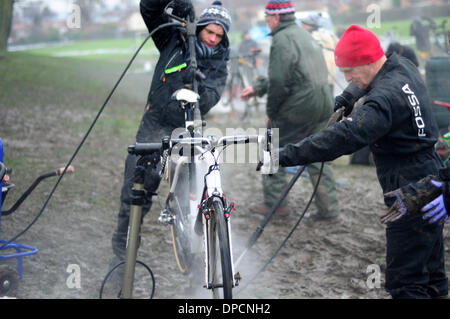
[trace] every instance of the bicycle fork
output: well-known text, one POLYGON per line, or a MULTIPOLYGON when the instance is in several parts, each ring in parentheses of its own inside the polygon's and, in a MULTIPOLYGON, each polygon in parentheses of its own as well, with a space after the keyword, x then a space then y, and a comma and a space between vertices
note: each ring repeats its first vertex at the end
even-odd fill
POLYGON ((212 269, 209 263, 211 253, 215 253, 216 247, 210 247, 211 242, 212 243, 216 244, 216 239, 209 238, 211 235, 210 227, 215 227, 216 230, 212 232, 215 237, 217 230, 218 224, 216 218, 224 218, 227 229, 227 238, 230 252, 232 275, 233 273, 232 282, 232 287, 238 286, 241 278, 239 273, 235 273, 235 269, 233 259, 233 253, 231 231, 231 225, 230 221, 231 215, 231 211, 234 210, 234 202, 227 206, 225 201, 218 197, 210 199, 211 203, 214 200, 218 200, 223 202, 224 211, 224 215, 219 215, 210 208, 213 205, 208 204, 208 200, 205 198, 199 206, 200 211, 198 217, 202 216, 203 222, 203 235, 205 251, 205 289, 213 289, 221 287, 221 285, 214 287, 210 280, 213 277, 211 276, 217 269, 212 269), (217 222, 211 221, 213 219, 217 222))

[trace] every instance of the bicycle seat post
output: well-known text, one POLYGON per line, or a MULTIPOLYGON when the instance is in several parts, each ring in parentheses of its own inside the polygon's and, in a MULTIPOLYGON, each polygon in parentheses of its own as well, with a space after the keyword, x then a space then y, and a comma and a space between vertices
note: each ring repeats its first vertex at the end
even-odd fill
POLYGON ((127 242, 126 251, 125 268, 122 286, 122 291, 121 298, 130 299, 132 296, 138 247, 139 245, 139 237, 140 225, 142 218, 142 206, 145 200, 144 181, 144 172, 142 171, 135 175, 135 180, 132 192, 132 202, 129 220, 129 224, 127 242))
MULTIPOLYGON (((132 205, 131 208, 129 224, 128 237, 126 253, 126 258, 124 275, 122 287, 122 293, 121 298, 125 298, 128 299, 132 298, 132 294, 136 262, 138 245, 138 240, 141 217, 142 217, 142 207, 137 205, 132 205)), ((143 184, 134 184, 134 189, 139 190, 143 190, 143 184)))

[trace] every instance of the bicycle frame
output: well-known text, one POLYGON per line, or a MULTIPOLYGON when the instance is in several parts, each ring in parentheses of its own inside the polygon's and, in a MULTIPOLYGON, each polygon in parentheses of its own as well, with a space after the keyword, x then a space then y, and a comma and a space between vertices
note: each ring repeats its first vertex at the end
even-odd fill
MULTIPOLYGON (((228 253, 230 257, 232 280, 231 286, 234 287, 239 284, 240 275, 235 271, 235 267, 233 259, 233 254, 231 230, 231 212, 234 208, 234 203, 229 203, 226 199, 222 184, 219 160, 220 152, 218 152, 218 147, 225 147, 231 144, 254 143, 262 144, 266 142, 266 136, 255 135, 253 136, 225 136, 218 139, 214 136, 177 139, 173 139, 171 142, 177 145, 191 147, 195 149, 194 164, 198 170, 203 170, 203 189, 201 199, 196 201, 190 198, 190 204, 189 221, 187 224, 189 234, 194 228, 197 234, 200 227, 197 223, 202 223, 202 228, 205 269, 205 287, 208 289, 214 289, 220 287, 211 283, 210 279, 213 271, 210 266, 211 254, 210 242, 216 242, 211 240, 208 220, 216 218, 222 218, 222 216, 214 216, 215 212, 212 208, 214 201, 220 201, 224 211, 224 215, 226 226, 226 247, 230 247, 228 253), (192 217, 192 208, 194 202, 197 214, 192 217), (194 226, 192 222, 196 222, 194 226)), ((176 162, 169 194, 166 201, 166 208, 170 201, 174 199, 183 165, 189 161, 189 156, 182 156, 177 159, 165 157, 165 161, 171 161, 176 162)), ((169 223, 173 223, 178 216, 168 215, 166 209, 159 218, 169 223)), ((196 244, 194 239, 191 248, 195 253, 196 244)))
MULTIPOLYGON (((239 284, 240 274, 235 272, 232 251, 231 228, 230 217, 235 204, 227 201, 222 187, 219 158, 221 152, 217 152, 219 148, 234 144, 258 143, 259 150, 271 151, 271 133, 265 136, 259 135, 226 136, 219 138, 213 136, 205 137, 193 137, 170 139, 164 137, 162 143, 137 143, 129 147, 129 153, 137 155, 146 155, 157 151, 162 152, 163 162, 163 170, 167 168, 169 162, 176 162, 174 176, 166 202, 166 209, 161 214, 160 218, 171 223, 177 223, 178 219, 185 220, 186 213, 180 210, 181 217, 170 211, 169 202, 175 198, 181 172, 181 167, 190 159, 194 160, 188 164, 193 166, 198 172, 204 168, 202 194, 200 199, 190 198, 189 203, 190 207, 187 225, 181 225, 179 231, 184 240, 175 242, 177 236, 174 236, 174 247, 178 244, 184 247, 191 238, 182 233, 187 231, 203 236, 205 264, 205 274, 206 288, 211 289, 215 297, 215 289, 224 287, 224 297, 231 298, 231 289, 239 284), (217 285, 215 277, 215 266, 211 270, 211 264, 216 264, 218 256, 216 248, 210 250, 213 244, 215 248, 217 243, 220 251, 223 279, 224 283, 217 285), (185 146, 194 153, 176 158, 173 154, 174 146, 185 146), (192 216, 192 209, 194 203, 196 216, 192 216), (212 250, 215 256, 210 255, 212 250), (216 225, 218 230, 216 233, 216 225)), ((183 154, 189 153, 183 149, 183 154)), ((191 180, 188 185, 192 185, 191 180)))

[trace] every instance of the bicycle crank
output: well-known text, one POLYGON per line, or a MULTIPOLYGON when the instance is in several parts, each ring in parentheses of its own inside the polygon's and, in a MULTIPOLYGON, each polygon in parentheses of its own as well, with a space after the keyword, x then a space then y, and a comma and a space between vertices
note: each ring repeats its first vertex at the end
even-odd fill
POLYGON ((165 210, 162 210, 158 219, 158 223, 166 226, 174 223, 174 222, 176 218, 174 214, 168 209, 163 209, 165 210))

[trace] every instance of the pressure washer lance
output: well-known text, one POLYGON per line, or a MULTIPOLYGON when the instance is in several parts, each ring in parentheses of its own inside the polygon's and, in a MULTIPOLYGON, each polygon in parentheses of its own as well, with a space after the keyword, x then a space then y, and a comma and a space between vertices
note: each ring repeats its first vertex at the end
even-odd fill
POLYGON ((272 207, 269 213, 265 217, 261 224, 257 228, 248 241, 246 247, 242 253, 235 262, 235 266, 237 266, 245 255, 253 246, 259 238, 264 230, 265 227, 269 222, 273 215, 277 210, 283 201, 305 169, 304 165, 302 168, 298 170, 296 174, 290 181, 288 185, 283 192, 281 196, 278 200, 272 207))
MULTIPOLYGON (((63 167, 58 169, 57 169, 48 173, 46 173, 38 177, 28 188, 10 209, 2 211, 2 215, 5 216, 9 215, 15 212, 29 195, 37 186, 41 181, 47 178, 57 176, 61 176, 63 173, 65 168, 63 167)), ((66 169, 65 174, 70 174, 74 172, 74 166, 70 165, 66 169)))
MULTIPOLYGON (((326 128, 340 121, 344 116, 348 116, 352 112, 354 104, 367 92, 359 88, 351 82, 340 95, 335 97, 335 104, 334 108, 335 112, 331 116, 325 128, 326 128)), ((275 212, 277 211, 283 201, 305 169, 304 165, 296 173, 291 180, 276 203, 274 204, 269 212, 261 223, 257 228, 248 241, 244 250, 238 258, 235 264, 237 266, 248 251, 249 251, 259 238, 275 212)))

